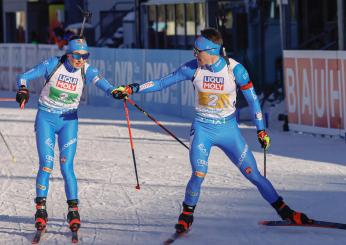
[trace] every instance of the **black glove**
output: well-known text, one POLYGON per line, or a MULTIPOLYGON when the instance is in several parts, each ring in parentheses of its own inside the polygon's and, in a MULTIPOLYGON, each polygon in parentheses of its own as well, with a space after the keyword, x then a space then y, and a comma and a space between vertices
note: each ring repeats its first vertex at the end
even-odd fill
POLYGON ((130 95, 134 93, 138 92, 139 88, 139 84, 135 83, 131 84, 125 86, 123 85, 116 87, 118 88, 113 89, 111 93, 112 95, 115 99, 125 99, 130 95))
POLYGON ((20 104, 18 105, 26 104, 29 100, 29 90, 23 85, 22 84, 17 92, 16 97, 16 101, 20 104))

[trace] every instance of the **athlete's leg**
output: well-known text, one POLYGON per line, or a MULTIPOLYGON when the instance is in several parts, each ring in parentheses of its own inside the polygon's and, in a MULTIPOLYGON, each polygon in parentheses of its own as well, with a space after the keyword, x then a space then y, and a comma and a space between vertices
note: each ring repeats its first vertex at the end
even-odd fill
POLYGON ((240 131, 236 122, 231 121, 228 126, 229 126, 229 130, 224 130, 224 132, 228 132, 228 136, 224 134, 225 137, 219 146, 222 148, 227 155, 238 167, 244 176, 249 180, 256 186, 263 197, 274 208, 282 219, 286 219, 291 221, 295 223, 309 223, 309 218, 303 213, 297 212, 293 210, 283 201, 282 197, 279 197, 276 191, 268 179, 264 178, 258 171, 256 162, 253 155, 240 132, 240 131))
POLYGON ((185 197, 183 204, 183 212, 179 215, 178 222, 175 227, 177 232, 179 233, 187 231, 192 224, 194 219, 193 216, 194 210, 199 198, 202 183, 207 173, 208 167, 208 159, 210 151, 212 144, 208 132, 208 125, 201 123, 195 121, 191 127, 190 136, 190 160, 192 169, 192 173, 190 179, 186 188, 185 197))
POLYGON ((55 119, 53 114, 44 111, 38 110, 35 123, 36 142, 39 159, 39 168, 36 180, 36 197, 47 197, 49 186, 49 178, 54 166, 54 157, 55 135, 55 119))
POLYGON ((78 200, 78 193, 77 182, 76 177, 74 171, 74 166, 73 162, 76 151, 77 142, 78 124, 78 119, 76 114, 68 114, 70 115, 60 116, 63 117, 63 125, 58 132, 58 142, 60 153, 60 167, 62 175, 64 179, 65 185, 65 191, 67 200, 78 200))
POLYGON ((190 151, 189 156, 192 169, 192 173, 186 189, 184 203, 190 206, 194 206, 197 204, 200 194, 201 186, 206 175, 208 170, 208 160, 210 151, 212 144, 210 137, 208 134, 208 125, 203 123, 194 122, 191 128, 190 139, 190 151))
POLYGON ((276 191, 273 187, 269 180, 262 176, 258 170, 256 161, 250 149, 245 140, 241 134, 237 124, 235 120, 229 122, 229 129, 224 131, 225 132, 223 139, 219 146, 226 154, 232 161, 236 165, 237 165, 243 175, 252 183, 256 186, 261 194, 265 200, 267 200, 270 204, 276 201, 279 197, 276 191))

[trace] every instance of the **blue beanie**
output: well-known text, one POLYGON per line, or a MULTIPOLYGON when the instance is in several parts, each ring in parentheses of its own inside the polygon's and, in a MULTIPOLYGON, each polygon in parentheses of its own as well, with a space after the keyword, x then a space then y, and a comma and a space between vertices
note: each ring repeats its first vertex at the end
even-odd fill
POLYGON ((88 52, 88 47, 86 42, 85 39, 81 38, 79 39, 74 39, 70 41, 69 42, 68 44, 67 53, 71 53, 78 50, 84 50, 88 52))
POLYGON ((205 52, 206 52, 211 55, 220 55, 220 53, 221 45, 217 44, 202 36, 201 36, 196 39, 194 44, 197 49, 202 51, 205 50, 205 52))

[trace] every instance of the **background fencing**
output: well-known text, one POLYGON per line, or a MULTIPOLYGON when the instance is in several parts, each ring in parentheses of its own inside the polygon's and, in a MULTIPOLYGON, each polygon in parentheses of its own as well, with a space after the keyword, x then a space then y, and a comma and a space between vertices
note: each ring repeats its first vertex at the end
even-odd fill
MULTIPOLYGON (((99 48, 90 48, 90 64, 98 68, 101 75, 105 77, 110 83, 117 85, 135 82, 141 83, 145 81, 161 77, 173 71, 185 62, 194 58, 192 51, 166 50, 121 49, 99 48)), ((52 56, 60 56, 66 52, 53 45, 15 44, 0 44, 0 90, 7 91, 16 91, 16 78, 17 74, 28 70, 45 59, 52 56)), ((184 81, 162 91, 148 94, 139 94, 132 96, 134 100, 145 109, 149 111, 188 118, 192 118, 194 113, 194 95, 192 83, 189 81, 184 81)), ((92 105, 114 105, 114 99, 105 97, 103 91, 99 90, 96 86, 91 85, 86 88, 82 99, 84 103, 92 105)), ((43 77, 35 81, 31 82, 30 91, 35 94, 40 92, 44 83, 43 77)))
MULTIPOLYGON (((286 99, 286 107, 289 119, 289 125, 291 129, 300 131, 333 135, 345 135, 346 129, 346 81, 346 51, 303 51, 284 51, 284 76, 286 99)), ((117 85, 135 82, 139 83, 164 76, 173 71, 183 63, 193 58, 192 51, 166 50, 120 49, 98 48, 90 48, 91 55, 90 64, 98 68, 101 74, 113 84, 117 85)), ((0 44, 0 90, 9 91, 16 91, 16 77, 18 73, 28 70, 38 63, 51 56, 64 54, 64 50, 59 50, 53 45, 15 44, 0 44)), ((185 81, 159 92, 133 95, 133 99, 145 109, 149 111, 187 118, 192 118, 194 113, 194 96, 193 87, 191 81, 185 81)), ((91 85, 86 89, 83 102, 92 105, 114 105, 114 101, 110 98, 105 97, 102 91, 91 85)), ((42 78, 31 83, 30 92, 39 93, 44 82, 42 78)))
POLYGON ((288 114, 290 129, 321 134, 336 135, 344 136, 346 129, 346 121, 345 117, 346 111, 346 84, 345 80, 346 66, 346 52, 342 51, 284 51, 284 64, 286 103, 286 107, 288 114))

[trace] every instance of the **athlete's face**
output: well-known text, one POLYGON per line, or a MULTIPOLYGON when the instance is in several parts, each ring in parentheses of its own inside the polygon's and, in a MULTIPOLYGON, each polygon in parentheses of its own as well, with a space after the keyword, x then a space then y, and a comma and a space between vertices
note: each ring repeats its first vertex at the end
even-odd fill
POLYGON ((218 56, 208 54, 206 51, 207 50, 201 50, 195 47, 193 50, 194 51, 194 55, 196 58, 200 66, 203 66, 208 64, 210 65, 214 63, 215 61, 215 57, 217 57, 218 56))
POLYGON ((88 60, 89 54, 87 51, 83 50, 77 50, 79 51, 75 51, 71 54, 68 54, 67 56, 70 63, 73 67, 77 69, 81 68, 85 65, 87 58, 88 60))

